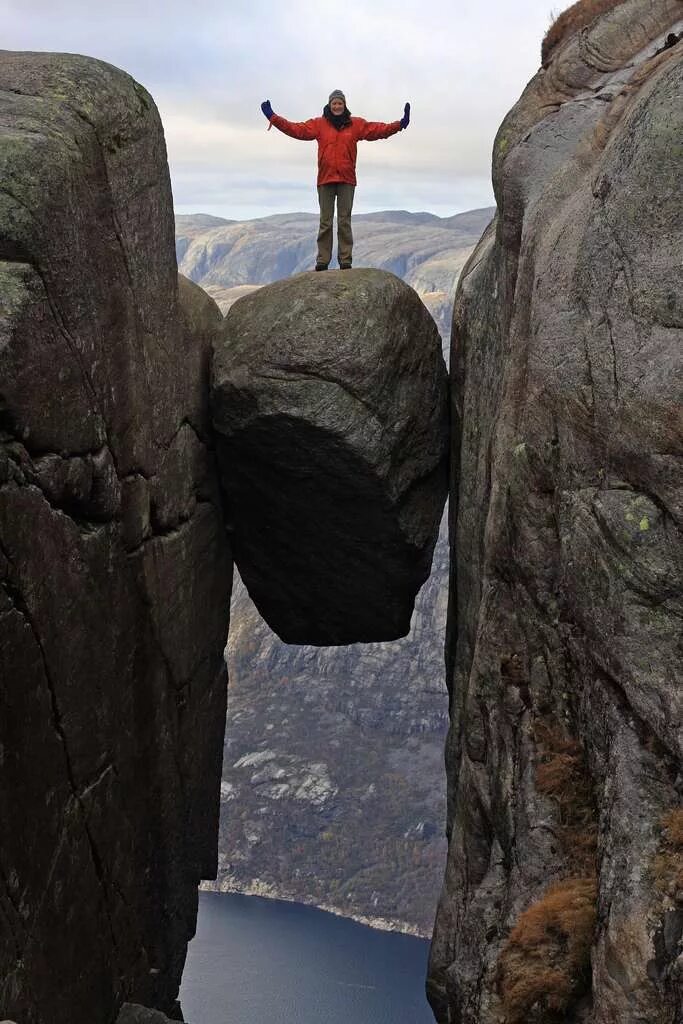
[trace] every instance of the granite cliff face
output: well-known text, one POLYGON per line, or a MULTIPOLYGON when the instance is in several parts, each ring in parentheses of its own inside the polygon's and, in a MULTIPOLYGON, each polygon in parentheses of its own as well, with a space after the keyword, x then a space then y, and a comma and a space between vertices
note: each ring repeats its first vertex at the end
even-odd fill
POLYGON ((683 52, 680 42, 661 51, 667 35, 683 29, 683 5, 677 0, 575 4, 538 73, 501 126, 494 146, 494 182, 499 213, 464 270, 456 299, 452 347, 452 414, 455 426, 451 501, 454 577, 449 616, 448 672, 453 714, 447 749, 450 850, 432 950, 429 990, 438 1021, 464 1024, 586 1022, 593 1024, 672 1024, 683 1019, 683 818, 681 640, 683 553, 681 542, 681 329, 683 325, 683 52))
POLYGON ((127 75, 101 62, 75 56, 0 52, 0 818, 0 1014, 24 1024, 110 1024, 126 999, 173 1013, 188 938, 194 933, 198 879, 214 873, 226 683, 222 654, 227 630, 232 563, 218 495, 208 420, 208 366, 211 342, 221 317, 214 303, 193 283, 178 280, 174 253, 171 193, 161 124, 150 96, 127 75))

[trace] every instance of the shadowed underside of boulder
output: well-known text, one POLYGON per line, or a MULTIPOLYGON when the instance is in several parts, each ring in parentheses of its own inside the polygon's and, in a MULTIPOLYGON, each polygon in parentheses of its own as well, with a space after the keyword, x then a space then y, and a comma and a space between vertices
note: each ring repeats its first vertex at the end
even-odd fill
POLYGON ((414 291, 391 274, 373 270, 303 275, 265 287, 231 307, 213 357, 212 412, 237 565, 251 595, 265 620, 288 643, 331 645, 394 639, 408 632, 416 592, 428 575, 445 497, 448 438, 445 370, 436 326, 414 291))
POLYGON ((222 656, 227 624, 231 566, 208 436, 208 364, 212 337, 221 318, 216 306, 193 284, 178 281, 174 256, 172 203, 161 124, 150 96, 127 75, 101 62, 71 55, 0 53, 0 822, 0 1013, 25 1024, 102 1024, 113 1021, 126 998, 173 1012, 188 940, 195 930, 197 881, 214 873, 226 682, 222 656))
POLYGON ((463 272, 456 302, 452 348, 452 414, 456 424, 451 505, 455 590, 451 597, 448 655, 452 721, 447 751, 450 850, 432 947, 429 992, 438 1020, 468 1024, 615 1024, 676 1024, 683 1019, 681 941, 683 930, 683 721, 680 642, 683 607, 681 429, 683 298, 683 44, 658 52, 666 36, 683 28, 680 0, 626 0, 618 5, 595 4, 598 15, 563 37, 499 130, 494 149, 494 181, 499 213, 463 272))

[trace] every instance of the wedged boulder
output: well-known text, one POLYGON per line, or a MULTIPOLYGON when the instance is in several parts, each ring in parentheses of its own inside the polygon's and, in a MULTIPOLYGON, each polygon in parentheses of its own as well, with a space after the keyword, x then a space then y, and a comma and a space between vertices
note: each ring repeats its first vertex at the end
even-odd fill
POLYGON ((683 583, 681 428, 683 299, 683 44, 661 50, 667 36, 683 28, 680 0, 626 0, 620 3, 577 3, 556 31, 545 69, 533 79, 498 131, 493 162, 498 214, 463 272, 456 300, 451 363, 453 412, 457 427, 451 510, 455 591, 451 600, 447 656, 452 718, 447 754, 450 850, 432 948, 429 989, 437 1020, 473 1024, 570 1024, 678 1024, 683 1018, 683 808, 683 689, 680 684, 683 583))
POLYGON ((232 569, 208 430, 208 367, 212 336, 221 318, 216 305, 189 281, 178 284, 174 250, 172 201, 162 128, 151 97, 133 79, 107 64, 81 56, 0 52, 0 710, 0 1015, 28 1024, 87 1024, 114 1020, 123 1001, 130 1000, 172 1012, 189 939, 195 929, 198 880, 215 871, 226 682, 223 660, 232 569))
POLYGON ((446 374, 437 327, 414 291, 394 276, 375 270, 310 273, 269 285, 231 307, 214 353, 211 391, 212 415, 236 561, 249 592, 267 623, 288 643, 332 645, 395 639, 408 633, 415 594, 428 575, 445 499, 448 440, 446 374))

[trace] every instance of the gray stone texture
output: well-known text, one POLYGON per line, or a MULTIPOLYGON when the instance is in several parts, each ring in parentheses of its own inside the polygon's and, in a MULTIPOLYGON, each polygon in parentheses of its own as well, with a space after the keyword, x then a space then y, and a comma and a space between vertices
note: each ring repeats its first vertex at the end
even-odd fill
POLYGON ((303 274, 265 287, 233 304, 226 318, 212 366, 212 415, 237 564, 248 591, 266 621, 286 643, 329 645, 394 639, 408 632, 416 592, 428 576, 445 497, 448 438, 446 374, 437 327, 414 291, 393 275, 376 269, 303 274))
POLYGON ((549 883, 577 873, 560 806, 538 789, 539 727, 546 723, 581 745, 595 808, 584 833, 597 841, 597 914, 584 994, 555 1015, 542 1000, 524 1019, 602 1024, 672 1024, 683 1019, 682 894, 661 872, 665 817, 680 808, 682 770, 681 641, 683 554, 681 543, 681 329, 683 325, 683 52, 680 44, 654 57, 666 33, 682 29, 679 0, 625 0, 558 45, 547 70, 538 73, 500 128, 494 148, 494 183, 499 213, 463 272, 456 300, 452 342, 452 414, 454 425, 451 504, 454 572, 447 655, 453 717, 447 748, 450 847, 447 872, 432 947, 429 990, 438 1021, 483 1024, 512 1020, 501 1001, 499 955, 519 914, 540 900, 549 883))
POLYGON ((188 941, 195 928, 197 881, 214 873, 226 683, 223 661, 232 563, 224 529, 207 421, 208 363, 219 311, 197 286, 178 280, 174 252, 172 203, 162 128, 152 100, 143 88, 114 67, 80 56, 0 52, 0 821, 0 1013, 27 1024, 108 1024, 126 999, 172 1012, 188 941))
POLYGON ((171 1019, 158 1011, 143 1006, 127 1003, 122 1006, 116 1024, 173 1024, 171 1019))

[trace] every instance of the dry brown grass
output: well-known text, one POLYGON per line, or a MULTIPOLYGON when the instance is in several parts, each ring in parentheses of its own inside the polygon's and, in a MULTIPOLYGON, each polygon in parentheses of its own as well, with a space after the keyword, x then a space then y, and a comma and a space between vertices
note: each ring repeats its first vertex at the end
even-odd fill
POLYGON ((556 827, 571 876, 550 886, 541 898, 519 916, 501 952, 498 977, 499 993, 508 1024, 547 1024, 564 1019, 565 1012, 587 988, 590 980, 590 951, 595 927, 597 890, 596 865, 597 824, 591 782, 581 744, 566 733, 559 720, 545 717, 534 724, 534 737, 537 751, 535 782, 538 791, 555 803, 559 823, 556 827))
POLYGON ((661 828, 662 832, 660 849, 653 862, 653 875, 656 887, 662 892, 672 896, 683 891, 683 809, 676 809, 667 813, 661 820, 661 828))
POLYGON ((590 950, 595 927, 597 889, 594 877, 566 879, 551 886, 540 899, 521 914, 501 953, 498 978, 499 992, 508 1024, 546 1024, 559 1019, 588 986, 590 974, 590 950))
POLYGON ((568 36, 575 33, 592 22, 595 18, 620 4, 624 0, 578 0, 555 20, 544 37, 541 50, 542 64, 545 68, 549 62, 553 49, 568 36))
POLYGON ((596 814, 593 799, 591 781, 586 767, 582 748, 578 741, 566 735, 556 721, 542 720, 536 723, 534 732, 537 749, 537 762, 535 772, 535 781, 538 791, 555 803, 559 819, 559 837, 566 853, 571 870, 578 875, 590 875, 594 872, 597 837, 596 814))

